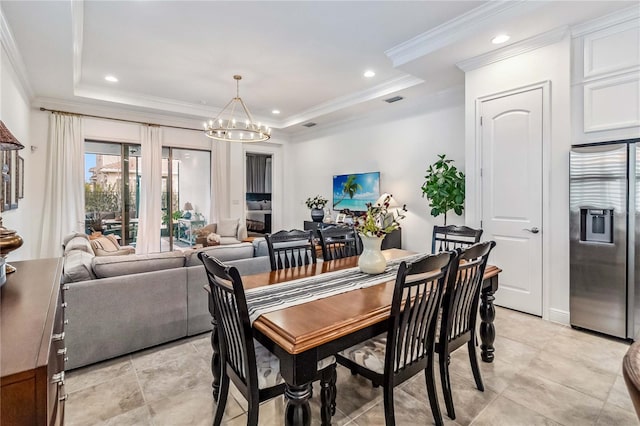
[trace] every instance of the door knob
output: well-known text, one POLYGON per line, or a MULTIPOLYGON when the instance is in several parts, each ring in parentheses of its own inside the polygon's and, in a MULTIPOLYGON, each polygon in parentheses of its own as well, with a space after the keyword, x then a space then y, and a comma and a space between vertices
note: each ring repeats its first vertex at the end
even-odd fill
POLYGON ((530 232, 534 234, 535 234, 539 233, 540 229, 536 227, 532 227, 531 229, 524 228, 523 230, 530 232))

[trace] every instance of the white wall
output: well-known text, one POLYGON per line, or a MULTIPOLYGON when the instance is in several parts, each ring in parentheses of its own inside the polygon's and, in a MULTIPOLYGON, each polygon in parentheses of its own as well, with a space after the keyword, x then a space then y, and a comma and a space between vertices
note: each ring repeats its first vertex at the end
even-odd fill
POLYGON ((32 153, 30 147, 35 146, 42 148, 41 141, 35 140, 31 131, 29 101, 22 88, 3 47, 0 59, 0 117, 11 133, 26 147, 17 153, 24 159, 25 175, 24 198, 19 200, 18 209, 9 210, 2 213, 3 223, 6 228, 15 230, 24 240, 23 246, 9 254, 8 261, 22 260, 32 258, 36 250, 39 229, 38 222, 34 222, 34 217, 38 217, 41 210, 38 186, 38 182, 30 172, 39 168, 44 149, 39 149, 32 153))
POLYGON ((570 39, 567 35, 561 42, 514 57, 491 64, 466 73, 465 78, 465 105, 467 192, 467 224, 478 227, 481 216, 480 205, 480 195, 476 188, 479 181, 479 173, 476 167, 478 157, 476 127, 476 99, 485 96, 549 80, 551 84, 551 133, 550 152, 543 152, 543 157, 547 162, 547 173, 543 178, 543 189, 546 193, 548 204, 543 206, 543 212, 547 213, 548 223, 543 223, 543 231, 548 237, 549 244, 543 247, 544 256, 549 260, 543 267, 543 289, 547 290, 548 305, 544 307, 543 317, 565 323, 569 321, 569 243, 568 239, 569 219, 568 194, 569 187, 568 162, 571 141, 570 110, 570 39))
MULTIPOLYGON (((287 154, 285 172, 285 191, 288 195, 286 207, 288 214, 285 218, 284 228, 302 228, 304 220, 310 220, 310 212, 304 204, 305 199, 319 194, 331 200, 333 175, 365 172, 380 171, 380 191, 392 193, 397 202, 407 204, 408 212, 402 223, 403 248, 418 251, 430 251, 432 226, 436 224, 442 224, 443 217, 435 218, 429 215, 428 202, 422 195, 421 188, 428 165, 437 160, 437 155, 443 153, 455 161, 459 168, 464 169, 464 110, 462 90, 453 90, 446 96, 434 96, 420 100, 410 99, 389 106, 364 118, 325 130, 320 129, 309 136, 294 135, 287 154)), ((450 212, 448 223, 464 223, 463 219, 450 212)))

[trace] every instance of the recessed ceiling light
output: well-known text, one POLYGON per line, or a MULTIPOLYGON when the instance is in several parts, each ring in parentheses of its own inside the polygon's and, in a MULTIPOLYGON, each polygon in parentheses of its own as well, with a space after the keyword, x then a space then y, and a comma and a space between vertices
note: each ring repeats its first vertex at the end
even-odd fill
POLYGON ((490 41, 494 44, 501 44, 509 40, 510 38, 510 36, 505 34, 501 34, 496 36, 490 41))
POLYGON ((375 76, 375 72, 371 70, 368 70, 363 73, 364 77, 370 78, 375 76))
POLYGON ((280 114, 280 110, 276 109, 274 109, 273 111, 272 109, 272 114, 280 114))
POLYGON ((107 75, 106 77, 105 75, 105 80, 111 82, 115 82, 113 83, 120 81, 115 76, 111 75, 107 75))

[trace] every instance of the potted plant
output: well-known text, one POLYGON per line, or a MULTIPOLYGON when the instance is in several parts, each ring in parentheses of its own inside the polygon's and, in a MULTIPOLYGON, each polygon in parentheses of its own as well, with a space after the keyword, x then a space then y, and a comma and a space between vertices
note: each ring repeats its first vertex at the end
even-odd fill
POLYGON ((311 217, 314 222, 322 222, 324 215, 324 208, 328 201, 328 200, 321 196, 318 195, 313 198, 308 198, 305 203, 308 208, 311 209, 311 217))
POLYGON ((461 215, 464 209, 465 193, 465 177, 464 173, 458 170, 451 159, 446 159, 446 154, 440 154, 438 160, 427 169, 426 179, 421 188, 423 197, 426 197, 430 201, 431 215, 436 217, 444 213, 444 226, 447 226, 447 212, 453 210, 457 215, 461 215))
POLYGON ((400 227, 399 221, 405 217, 406 205, 394 212, 389 212, 389 206, 392 195, 387 195, 381 204, 367 204, 367 212, 362 216, 355 218, 354 227, 359 234, 363 244, 363 251, 358 261, 358 265, 362 272, 373 274, 382 273, 386 267, 386 260, 381 251, 381 245, 385 235, 392 232, 400 227))

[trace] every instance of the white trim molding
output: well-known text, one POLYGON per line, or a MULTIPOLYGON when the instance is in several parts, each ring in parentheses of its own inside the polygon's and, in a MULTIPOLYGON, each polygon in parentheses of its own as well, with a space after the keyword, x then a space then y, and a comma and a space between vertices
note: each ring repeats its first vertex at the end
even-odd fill
POLYGON ((354 105, 368 101, 402 90, 424 83, 424 80, 408 74, 389 80, 371 88, 358 92, 333 99, 327 102, 317 105, 298 114, 288 117, 280 123, 280 128, 285 128, 308 121, 322 115, 328 114, 354 105))
POLYGON ((34 95, 32 87, 28 78, 27 70, 14 38, 13 33, 4 16, 0 8, 0 39, 3 47, 6 52, 12 66, 19 81, 21 89, 28 100, 32 99, 34 95))
POLYGON ((71 2, 72 39, 73 59, 73 82, 74 90, 81 80, 82 68, 83 34, 84 14, 84 0, 75 0, 71 2))
POLYGON ((586 34, 604 29, 627 21, 637 21, 640 17, 640 3, 632 6, 622 9, 601 17, 575 25, 571 27, 571 34, 573 38, 577 38, 586 34))
POLYGON ((565 325, 570 325, 570 314, 568 311, 552 308, 549 311, 549 315, 548 320, 554 322, 559 323, 565 325))
POLYGON ((529 38, 475 57, 464 60, 455 64, 458 68, 465 72, 471 71, 484 66, 513 57, 559 42, 569 33, 569 26, 564 26, 540 34, 529 38))
POLYGON ((480 28, 495 24, 499 20, 506 20, 532 11, 546 4, 549 0, 531 1, 516 0, 512 1, 497 0, 490 1, 432 29, 402 43, 385 51, 386 56, 392 61, 394 67, 398 67, 421 57, 427 55, 462 39, 473 35, 480 28))
POLYGON ((637 50, 638 46, 637 40, 640 30, 640 22, 634 20, 601 30, 586 34, 583 38, 583 78, 586 79, 605 74, 620 73, 631 70, 640 66, 640 55, 637 50), (618 39, 609 40, 607 47, 601 45, 600 50, 616 49, 617 55, 618 63, 612 62, 611 56, 607 55, 606 65, 594 68, 594 60, 598 57, 597 52, 594 52, 594 42, 599 41, 601 42, 608 37, 619 35, 626 32, 631 32, 635 30, 635 33, 630 34, 631 39, 635 39, 637 42, 629 44, 630 49, 624 50, 618 50, 620 45, 626 45, 618 39))

